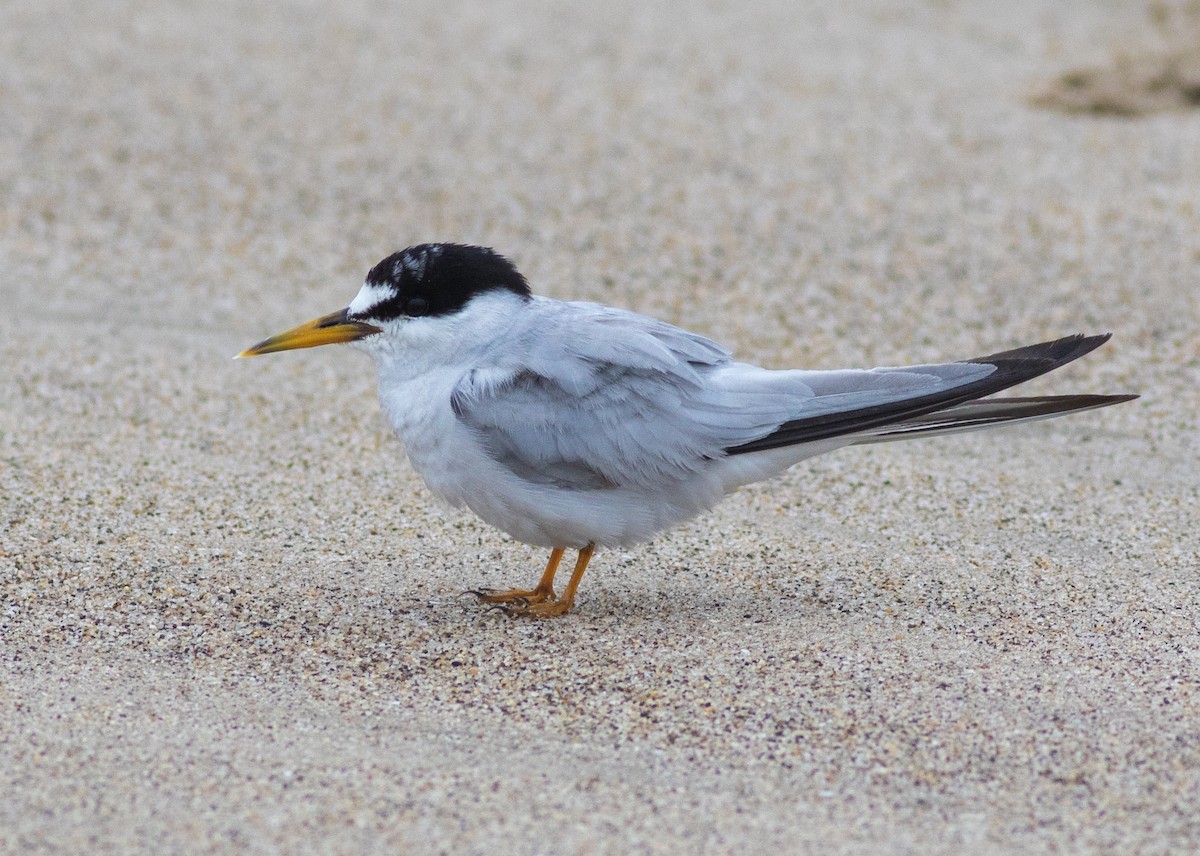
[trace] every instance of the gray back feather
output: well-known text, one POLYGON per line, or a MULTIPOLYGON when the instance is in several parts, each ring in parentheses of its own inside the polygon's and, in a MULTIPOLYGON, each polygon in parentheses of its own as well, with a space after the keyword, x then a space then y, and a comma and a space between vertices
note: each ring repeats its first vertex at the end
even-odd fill
POLYGON ((664 482, 683 481, 725 454, 724 450, 765 437, 790 420, 911 397, 963 383, 987 373, 990 367, 957 363, 901 369, 834 371, 770 371, 731 361, 729 351, 705 338, 640 315, 591 304, 535 300, 525 318, 515 324, 508 337, 463 375, 450 400, 458 419, 475 432, 493 459, 528 481, 584 490, 624 487, 662 487, 664 482))

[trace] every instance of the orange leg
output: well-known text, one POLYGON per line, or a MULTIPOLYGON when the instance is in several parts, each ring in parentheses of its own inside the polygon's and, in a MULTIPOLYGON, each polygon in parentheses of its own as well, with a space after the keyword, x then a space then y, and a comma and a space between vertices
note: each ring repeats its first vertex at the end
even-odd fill
POLYGON ((554 548, 542 577, 536 587, 530 590, 513 589, 509 590, 487 589, 474 590, 468 593, 475 594, 482 602, 493 603, 505 603, 520 602, 536 604, 554 600, 555 596, 553 582, 565 548, 554 548))
POLYGON ((546 618, 562 616, 572 609, 575 594, 588 564, 595 550, 595 545, 590 543, 579 551, 577 561, 570 580, 561 597, 557 599, 537 602, 516 603, 504 609, 509 615, 536 618, 546 618))

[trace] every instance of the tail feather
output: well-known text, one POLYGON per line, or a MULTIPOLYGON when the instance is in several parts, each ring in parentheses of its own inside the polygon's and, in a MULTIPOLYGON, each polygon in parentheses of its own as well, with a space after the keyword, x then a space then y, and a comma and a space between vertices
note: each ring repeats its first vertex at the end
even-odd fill
POLYGON ((1108 406, 1136 399, 1138 395, 1095 395, 1080 394, 1076 395, 990 399, 971 402, 906 421, 891 424, 869 432, 854 441, 853 445, 859 445, 960 433, 1003 425, 1035 421, 1108 406))
MULTIPOLYGON (((994 370, 982 378, 937 392, 850 410, 838 410, 789 421, 764 437, 725 449, 726 454, 735 455, 767 450, 841 436, 863 434, 864 438, 855 442, 876 442, 882 439, 899 439, 905 430, 918 434, 944 433, 1023 419, 1045 418, 1079 409, 1087 409, 1128 400, 1131 396, 1070 396, 1062 398, 1085 399, 1093 403, 1073 407, 1063 402, 1052 412, 1033 412, 1039 407, 1032 402, 1045 402, 1052 399, 1008 399, 1020 402, 1030 410, 1022 415, 1015 411, 1006 416, 994 410, 997 401, 986 402, 989 409, 961 410, 964 406, 1058 368, 1083 356, 1108 341, 1112 334, 1086 336, 1079 334, 1052 341, 1002 352, 962 362, 993 366, 994 370), (956 425, 945 424, 949 417, 956 425), (1097 404, 1094 399, 1107 399, 1097 404)), ((972 407, 981 407, 986 403, 979 402, 972 407)))

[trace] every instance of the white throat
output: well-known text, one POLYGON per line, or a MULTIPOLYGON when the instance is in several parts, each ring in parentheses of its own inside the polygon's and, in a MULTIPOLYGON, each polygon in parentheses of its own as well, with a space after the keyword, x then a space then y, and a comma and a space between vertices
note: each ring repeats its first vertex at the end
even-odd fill
MULTIPOLYGON (((451 315, 412 318, 403 317, 377 323, 384 331, 351 344, 375 358, 381 387, 385 384, 412 380, 427 374, 442 374, 447 371, 462 372, 503 338, 520 317, 529 301, 506 289, 484 292, 472 298, 463 309, 451 315)), ((369 287, 365 286, 356 299, 363 298, 369 287)))

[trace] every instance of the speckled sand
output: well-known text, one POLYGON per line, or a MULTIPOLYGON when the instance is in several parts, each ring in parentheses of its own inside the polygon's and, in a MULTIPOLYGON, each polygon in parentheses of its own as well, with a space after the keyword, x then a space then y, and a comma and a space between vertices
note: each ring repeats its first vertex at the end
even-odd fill
POLYGON ((1094 64, 1148 25, 1138 3, 667 3, 430 3, 4 2, 0 18, 0 852, 50 852, 845 853, 1184 852, 1200 843, 1200 112, 1171 112, 1134 120, 1066 116, 1029 106, 1030 89, 1074 64, 1094 64), (1075 331, 1115 331, 1101 352, 1029 387, 1030 392, 1142 392, 1138 403, 1008 432, 845 451, 733 496, 715 512, 634 551, 598 555, 569 619, 536 625, 484 613, 463 589, 534 582, 545 556, 432 501, 387 434, 367 360, 334 348, 233 363, 232 354, 268 334, 346 304, 371 264, 404 245, 434 238, 488 243, 512 256, 540 292, 628 306, 707 333, 767 366, 843 367, 971 356, 1075 331))

